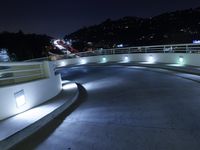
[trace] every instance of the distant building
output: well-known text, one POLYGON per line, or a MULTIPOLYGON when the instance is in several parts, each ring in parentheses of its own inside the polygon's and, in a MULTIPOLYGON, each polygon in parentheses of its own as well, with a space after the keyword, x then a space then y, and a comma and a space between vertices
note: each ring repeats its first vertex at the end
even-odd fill
POLYGON ((199 44, 200 42, 200 40, 193 40, 194 45, 195 44, 199 44))
POLYGON ((3 48, 1 48, 0 51, 0 62, 9 62, 10 60, 10 58, 8 54, 8 50, 3 48))

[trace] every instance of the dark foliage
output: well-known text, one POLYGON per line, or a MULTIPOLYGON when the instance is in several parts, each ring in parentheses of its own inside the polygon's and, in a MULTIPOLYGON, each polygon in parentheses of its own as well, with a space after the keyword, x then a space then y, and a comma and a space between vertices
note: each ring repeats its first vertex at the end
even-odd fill
POLYGON ((110 48, 116 45, 122 43, 127 46, 148 45, 166 44, 185 43, 191 43, 193 39, 200 39, 200 7, 195 9, 190 9, 181 11, 177 11, 169 13, 165 13, 161 15, 150 18, 126 17, 114 21, 109 19, 102 23, 101 24, 89 27, 85 27, 65 37, 66 38, 72 38, 75 42, 75 47, 82 50, 87 42, 92 42, 95 48, 110 48))
POLYGON ((51 37, 45 35, 29 34, 25 34, 21 31, 17 32, 19 33, 12 33, 6 32, 0 33, 0 48, 4 48, 8 49, 10 55, 16 55, 18 61, 23 60, 37 58, 45 56, 46 45, 47 46, 51 45, 50 44, 51 37))
MULTIPOLYGON (((69 35, 66 35, 65 38, 72 39, 74 48, 78 49, 80 51, 91 49, 91 47, 95 49, 100 48, 110 48, 114 47, 118 44, 123 44, 126 46, 151 45, 165 44, 186 43, 191 43, 195 39, 200 39, 200 7, 195 9, 190 9, 181 11, 177 11, 169 13, 165 13, 151 18, 125 17, 118 20, 114 20, 108 19, 100 24, 88 27, 85 27, 69 35)), ((21 30, 17 33, 12 33, 6 32, 0 33, 0 48, 5 48, 9 50, 10 55, 16 56, 18 60, 23 60, 37 58, 41 57, 46 56, 47 52, 51 46, 50 41, 52 38, 48 36, 44 35, 30 34, 24 34, 21 30)))

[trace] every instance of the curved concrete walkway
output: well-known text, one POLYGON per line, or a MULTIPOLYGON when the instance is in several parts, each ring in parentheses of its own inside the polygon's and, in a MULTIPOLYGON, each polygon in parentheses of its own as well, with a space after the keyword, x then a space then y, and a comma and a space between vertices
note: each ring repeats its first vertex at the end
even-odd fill
POLYGON ((16 147, 14 149, 19 149, 56 150, 119 150, 166 150, 200 150, 200 83, 177 76, 175 72, 172 73, 165 70, 144 68, 145 67, 119 67, 121 66, 99 67, 92 66, 88 67, 81 66, 79 67, 65 68, 60 71, 64 79, 71 80, 80 83, 84 88, 82 92, 84 102, 69 115, 63 116, 61 123, 57 124, 58 120, 56 120, 42 131, 31 137, 16 147), (56 124, 56 126, 51 125, 56 124))

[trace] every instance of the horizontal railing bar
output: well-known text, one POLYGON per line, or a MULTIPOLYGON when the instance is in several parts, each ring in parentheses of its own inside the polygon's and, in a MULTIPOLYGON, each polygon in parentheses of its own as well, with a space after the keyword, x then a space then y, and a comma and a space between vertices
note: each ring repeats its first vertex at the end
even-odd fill
POLYGON ((2 62, 1 61, 0 66, 8 66, 6 67, 13 66, 30 66, 37 65, 41 65, 44 63, 40 62, 2 62))
POLYGON ((41 71, 41 69, 39 68, 35 68, 37 69, 29 69, 23 70, 19 69, 15 70, 9 70, 3 71, 5 70, 1 71, 0 69, 0 74, 12 73, 16 73, 20 72, 18 73, 23 72, 28 72, 37 71, 41 71))
POLYGON ((18 79, 22 78, 35 77, 45 75, 42 73, 38 73, 40 74, 34 74, 23 76, 7 77, 8 78, 0 78, 0 81, 2 81, 5 80, 3 81, 7 80, 18 79))

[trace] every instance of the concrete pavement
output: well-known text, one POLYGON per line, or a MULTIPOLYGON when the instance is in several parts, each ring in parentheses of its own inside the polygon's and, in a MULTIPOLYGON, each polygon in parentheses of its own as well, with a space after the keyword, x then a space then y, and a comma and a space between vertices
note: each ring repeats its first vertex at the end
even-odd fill
POLYGON ((20 150, 24 149, 51 150, 103 150, 148 150, 200 150, 200 144, 200 84, 194 80, 189 80, 176 74, 176 72, 169 72, 165 70, 152 68, 123 66, 89 66, 81 66, 77 67, 67 68, 60 70, 64 79, 79 83, 83 86, 82 93, 84 102, 69 115, 65 115, 62 119, 62 123, 52 127, 57 121, 48 126, 42 131, 26 140, 15 148, 20 150))

